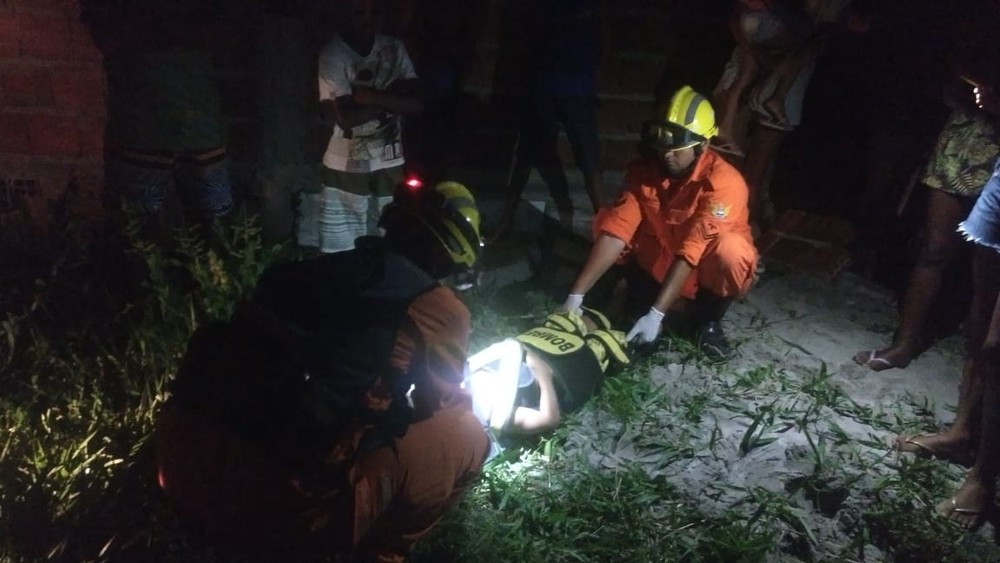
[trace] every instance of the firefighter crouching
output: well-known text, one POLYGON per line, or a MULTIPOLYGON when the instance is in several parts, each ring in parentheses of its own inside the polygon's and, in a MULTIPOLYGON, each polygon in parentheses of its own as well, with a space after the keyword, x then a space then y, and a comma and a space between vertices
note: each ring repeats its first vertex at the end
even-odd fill
POLYGON ((183 365, 158 416, 154 435, 159 483, 182 516, 218 544, 266 560, 307 560, 336 558, 399 562, 477 477, 492 444, 473 413, 470 395, 461 387, 471 324, 469 311, 452 290, 437 281, 472 266, 480 254, 479 214, 471 193, 462 185, 447 181, 436 186, 402 185, 380 218, 385 238, 361 237, 353 250, 268 268, 251 298, 241 306, 231 322, 205 325, 192 338, 183 365))

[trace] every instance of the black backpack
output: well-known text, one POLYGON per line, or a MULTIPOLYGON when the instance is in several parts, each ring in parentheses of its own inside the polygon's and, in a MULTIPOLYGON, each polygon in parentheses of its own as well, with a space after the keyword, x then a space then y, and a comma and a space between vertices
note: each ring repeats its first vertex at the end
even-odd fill
MULTIPOLYGON (((412 416, 406 394, 421 374, 414 372, 423 362, 413 360, 408 373, 392 373, 390 359, 399 329, 411 322, 406 310, 418 296, 439 286, 437 282, 404 257, 388 252, 379 238, 362 237, 353 250, 270 267, 262 275, 251 299, 240 307, 230 322, 205 325, 194 334, 172 390, 180 401, 209 414, 262 445, 284 463, 299 467, 321 462, 348 423, 360 422, 370 427, 356 453, 384 445, 404 434, 412 416), (381 376, 390 386, 392 399, 388 411, 372 412, 363 407, 363 396, 381 376)), ((416 354, 425 348, 418 340, 416 354)))

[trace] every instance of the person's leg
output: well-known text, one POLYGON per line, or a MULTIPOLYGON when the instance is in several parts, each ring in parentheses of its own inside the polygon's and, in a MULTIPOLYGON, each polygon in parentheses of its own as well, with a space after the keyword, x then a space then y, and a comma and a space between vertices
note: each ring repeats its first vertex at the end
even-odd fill
POLYGON ((157 414, 153 435, 158 484, 184 520, 214 543, 242 553, 265 553, 290 555, 304 546, 313 523, 309 517, 316 504, 292 484, 291 480, 277 469, 258 446, 209 417, 193 410, 181 407, 176 399, 171 399, 162 406, 157 414))
POLYGON ((743 102, 743 94, 756 77, 757 73, 757 63, 746 46, 737 46, 734 50, 724 69, 723 73, 713 94, 712 104, 716 111, 716 118, 719 130, 718 137, 723 148, 729 151, 740 152, 742 139, 737 122, 743 102))
POLYGON ((696 269, 698 285, 698 292, 695 297, 693 309, 693 318, 698 328, 698 343, 703 352, 712 359, 726 359, 732 354, 732 348, 725 336, 721 324, 722 319, 732 301, 746 294, 752 284, 757 262, 757 252, 752 243, 743 236, 731 233, 720 233, 708 247, 696 269))
POLYGON ((188 225, 193 220, 197 226, 204 241, 211 247, 220 248, 224 237, 220 232, 218 220, 226 216, 232 211, 234 204, 226 154, 224 148, 208 152, 204 157, 199 155, 178 163, 176 174, 179 196, 186 211, 185 216, 188 225))
POLYGON ((814 62, 785 70, 786 63, 771 71, 764 80, 759 80, 749 96, 748 105, 756 115, 757 123, 750 139, 742 169, 750 191, 749 202, 751 221, 757 228, 766 228, 774 219, 775 211, 770 198, 769 187, 771 172, 782 142, 786 135, 800 124, 805 94, 814 69, 814 62), (775 107, 780 107, 780 115, 775 114, 775 107))
POLYGON ((742 170, 749 192, 748 204, 750 211, 751 224, 758 230, 766 228, 773 219, 774 213, 768 193, 768 182, 774 162, 787 132, 757 123, 749 139, 742 170))
POLYGON ((905 368, 920 351, 924 338, 928 317, 941 288, 943 274, 962 244, 962 240, 957 231, 958 223, 968 214, 969 204, 967 200, 939 190, 930 189, 923 243, 916 263, 913 269, 904 299, 899 326, 889 347, 875 351, 861 351, 855 357, 855 361, 876 371, 897 367, 905 368))
POLYGON ((379 229, 378 225, 382 210, 385 206, 392 201, 395 189, 404 182, 404 166, 396 166, 371 173, 371 192, 372 196, 369 206, 366 228, 367 235, 380 235, 385 234, 379 229))
POLYGON ((573 97, 564 100, 563 111, 560 116, 575 157, 576 164, 583 174, 585 187, 594 212, 609 203, 607 196, 604 192, 597 118, 597 98, 573 97))
MULTIPOLYGON (((938 505, 938 512, 972 530, 982 524, 995 510, 994 500, 997 478, 1000 474, 1000 389, 1000 302, 994 294, 994 305, 978 313, 984 318, 989 318, 989 327, 982 346, 975 351, 976 367, 982 373, 983 389, 979 444, 975 464, 967 475, 966 479, 954 496, 938 505)), ((990 249, 982 249, 990 256, 983 256, 985 275, 990 275, 995 279, 1000 273, 1000 255, 990 249)))
POLYGON ((464 492, 478 477, 482 466, 491 449, 491 443, 481 424, 469 410, 456 406, 437 411, 429 418, 412 423, 403 437, 396 440, 393 447, 383 447, 363 455, 351 472, 355 495, 354 526, 354 540, 359 552, 379 561, 405 557, 414 543, 432 529, 447 510, 456 503, 464 492))
POLYGON ((983 370, 981 365, 984 360, 981 351, 990 329, 990 313, 1000 291, 1000 271, 992 250, 977 247, 972 269, 974 290, 966 325, 966 359, 964 363, 962 380, 959 388, 960 394, 954 421, 950 427, 941 433, 925 435, 900 435, 895 442, 895 446, 899 451, 936 458, 970 467, 976 460, 977 447, 980 439, 980 427, 983 411, 983 370))
POLYGON ((565 98, 556 98, 549 96, 538 96, 536 100, 536 120, 534 124, 537 128, 538 144, 535 148, 534 160, 535 166, 546 185, 556 206, 560 221, 564 228, 571 229, 574 209, 565 172, 564 165, 558 154, 559 130, 559 121, 565 121, 565 98))
POLYGON ((517 209, 535 161, 534 157, 539 144, 544 142, 537 138, 537 127, 533 124, 534 112, 530 101, 524 101, 519 116, 518 133, 512 157, 511 167, 506 190, 505 204, 498 227, 489 240, 494 241, 502 237, 513 227, 516 216, 517 209))
POLYGON ((134 213, 140 221, 140 235, 147 239, 159 242, 166 242, 170 238, 169 227, 180 222, 180 210, 176 201, 173 161, 165 158, 160 161, 143 161, 117 156, 112 158, 108 173, 108 187, 120 200, 116 203, 123 206, 126 213, 134 213))
POLYGON ((318 202, 319 207, 317 231, 317 241, 320 252, 331 253, 353 249, 355 239, 366 234, 369 214, 371 192, 369 174, 340 172, 324 168, 322 175, 323 189, 318 202))
POLYGON ((199 221, 208 221, 225 216, 231 211, 234 205, 233 195, 225 149, 219 149, 210 152, 203 156, 197 155, 189 162, 184 163, 178 175, 183 178, 183 190, 191 192, 185 194, 185 199, 189 200, 199 221))

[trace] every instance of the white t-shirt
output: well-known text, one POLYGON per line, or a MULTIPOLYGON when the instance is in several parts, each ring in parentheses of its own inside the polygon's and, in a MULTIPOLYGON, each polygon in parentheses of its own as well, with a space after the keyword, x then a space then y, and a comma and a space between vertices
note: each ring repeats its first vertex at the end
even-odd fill
MULTIPOLYGON (((412 62, 402 42, 392 37, 376 35, 371 52, 365 57, 357 53, 338 36, 325 46, 319 57, 318 72, 319 99, 323 101, 351 94, 353 86, 363 86, 383 90, 396 80, 415 79, 416 75, 412 62)), ((401 142, 401 121, 399 115, 387 113, 381 118, 369 121, 345 131, 336 125, 323 158, 323 164, 330 169, 341 171, 363 173, 401 165, 404 161, 401 142)))

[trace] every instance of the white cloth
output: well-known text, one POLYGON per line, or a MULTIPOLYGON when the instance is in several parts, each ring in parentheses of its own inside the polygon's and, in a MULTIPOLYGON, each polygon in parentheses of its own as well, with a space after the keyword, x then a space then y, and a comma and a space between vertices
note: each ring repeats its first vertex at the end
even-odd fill
POLYGON ((383 207, 392 201, 392 197, 377 197, 355 194, 329 186, 324 186, 322 192, 303 194, 299 209, 299 219, 296 232, 298 245, 316 247, 323 253, 332 253, 353 249, 355 241, 358 237, 375 234, 384 235, 376 226, 383 207))
MULTIPOLYGON (((319 57, 318 70, 319 101, 331 100, 351 94, 354 87, 361 86, 383 91, 395 81, 417 78, 413 64, 402 42, 392 37, 376 35, 371 52, 364 56, 357 53, 338 36, 325 46, 319 57)), ((364 173, 404 164, 401 141, 401 129, 400 116, 388 113, 380 119, 373 120, 352 128, 347 133, 336 125, 323 158, 323 164, 330 169, 348 172, 364 173)))

